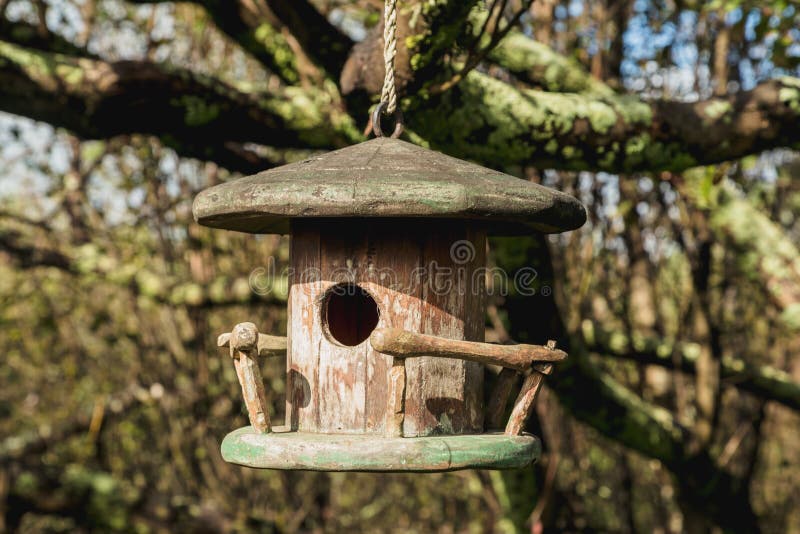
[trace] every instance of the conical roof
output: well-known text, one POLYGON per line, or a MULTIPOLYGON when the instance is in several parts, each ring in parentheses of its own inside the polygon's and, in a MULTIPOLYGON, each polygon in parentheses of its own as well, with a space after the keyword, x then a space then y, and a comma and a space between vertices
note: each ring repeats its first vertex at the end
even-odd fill
POLYGON ((488 232, 493 235, 512 235, 536 231, 548 233, 562 232, 580 227, 586 220, 585 209, 577 199, 561 192, 396 139, 383 137, 211 187, 198 194, 192 207, 196 221, 207 226, 253 233, 288 233, 290 220, 296 218, 405 218, 485 220, 488 232))

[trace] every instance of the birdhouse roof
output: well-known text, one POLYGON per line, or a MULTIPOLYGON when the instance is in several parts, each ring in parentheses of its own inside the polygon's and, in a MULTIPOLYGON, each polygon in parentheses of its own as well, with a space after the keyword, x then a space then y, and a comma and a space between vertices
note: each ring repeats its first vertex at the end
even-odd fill
POLYGON ((495 235, 514 235, 534 231, 553 233, 579 228, 586 220, 585 208, 574 197, 552 189, 399 140, 383 137, 214 186, 199 193, 194 201, 193 214, 198 223, 208 226, 252 233, 288 233, 290 220, 296 218, 407 218, 485 220, 488 233, 495 235))

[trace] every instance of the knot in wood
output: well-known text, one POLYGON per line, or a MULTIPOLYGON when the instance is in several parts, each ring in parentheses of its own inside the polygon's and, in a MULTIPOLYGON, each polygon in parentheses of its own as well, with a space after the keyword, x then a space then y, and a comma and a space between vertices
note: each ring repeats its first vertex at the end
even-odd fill
POLYGON ((251 322, 244 322, 236 325, 231 332, 230 345, 233 356, 234 351, 239 351, 248 352, 253 350, 257 347, 258 339, 258 330, 255 324, 251 322))

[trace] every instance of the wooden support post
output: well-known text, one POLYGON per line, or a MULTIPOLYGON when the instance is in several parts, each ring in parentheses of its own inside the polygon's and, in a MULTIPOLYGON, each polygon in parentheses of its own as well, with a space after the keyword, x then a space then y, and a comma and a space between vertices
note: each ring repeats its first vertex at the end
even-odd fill
POLYGON ((536 362, 544 363, 561 361, 567 357, 565 352, 550 347, 523 344, 515 345, 504 345, 449 339, 430 335, 426 335, 395 328, 378 328, 370 335, 370 342, 374 350, 400 358, 426 356, 433 357, 453 358, 501 366, 519 371, 528 371, 536 362))
POLYGON ((509 368, 504 368, 500 371, 490 397, 486 412, 485 427, 487 430, 498 429, 502 427, 502 421, 510 393, 519 374, 517 371, 509 368))
MULTIPOLYGON (((533 371, 524 379, 521 389, 516 401, 505 430, 505 435, 521 435, 524 429, 525 424, 531 414, 537 396, 543 382, 544 376, 552 372, 552 364, 546 363, 544 364, 537 364, 533 371)), ((555 351, 555 342, 550 340, 545 348, 555 351)))
MULTIPOLYGON (((218 346, 229 346, 237 374, 242 390, 244 401, 247 408, 251 425, 260 433, 269 433, 271 429, 267 398, 257 359, 262 345, 262 339, 254 323, 246 322, 237 324, 230 334, 223 334, 218 339, 218 346)), ((268 341, 271 336, 265 336, 264 339, 268 341)), ((265 344, 265 352, 270 352, 266 349, 265 344)), ((283 350, 285 354, 285 343, 283 350)))
POLYGON ((385 425, 385 435, 388 437, 402 437, 403 433, 404 413, 405 409, 404 405, 406 384, 406 377, 405 360, 398 358, 394 358, 392 367, 389 372, 388 393, 388 401, 385 425))

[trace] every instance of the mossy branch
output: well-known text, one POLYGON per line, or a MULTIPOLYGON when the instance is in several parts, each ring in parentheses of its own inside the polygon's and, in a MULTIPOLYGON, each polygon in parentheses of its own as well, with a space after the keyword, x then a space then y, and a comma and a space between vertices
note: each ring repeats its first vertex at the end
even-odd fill
POLYGON ((558 53, 545 44, 531 39, 519 31, 512 31, 489 52, 488 60, 506 69, 522 81, 538 89, 550 92, 585 93, 608 96, 613 95, 614 91, 601 81, 590 75, 578 61, 558 53))
MULTIPOLYGON (((717 97, 697 103, 662 101, 648 102, 629 96, 558 93, 521 89, 473 70, 460 85, 434 98, 417 98, 411 113, 414 131, 434 146, 451 154, 496 166, 531 164, 541 167, 618 172, 673 170, 734 159, 770 148, 800 146, 800 130, 794 126, 800 117, 800 80, 792 78, 775 79, 732 97, 717 97)), ((231 169, 250 173, 271 166, 268 160, 242 148, 248 143, 279 147, 334 148, 362 140, 352 117, 343 111, 330 90, 323 87, 282 87, 268 94, 246 85, 234 86, 181 69, 139 61, 110 62, 51 53, 0 41, 0 109, 64 127, 85 138, 107 138, 118 134, 141 133, 156 135, 183 155, 214 161, 231 169)))
MULTIPOLYGON (((425 93, 424 88, 445 81, 454 74, 447 62, 454 54, 457 44, 462 44, 472 36, 470 16, 479 4, 476 0, 460 1, 448 0, 414 1, 402 3, 398 10, 397 32, 398 48, 395 60, 396 82, 399 95, 425 93)), ((354 46, 341 72, 340 85, 344 95, 361 91, 373 96, 380 93, 384 76, 383 55, 383 22, 372 29, 364 40, 354 46)))
POLYGON ((571 414, 595 428, 603 434, 641 453, 670 465, 675 465, 684 459, 684 442, 689 432, 682 427, 667 410, 648 404, 621 384, 599 370, 590 362, 584 349, 571 345, 569 359, 559 369, 555 379, 550 381, 550 385, 558 395, 561 403, 571 414))
MULTIPOLYGON (((261 4, 239 0, 197 0, 192 2, 205 8, 216 26, 266 67, 289 83, 297 82, 296 52, 292 51, 281 33, 281 27, 287 28, 304 52, 333 78, 337 77, 353 44, 351 40, 334 26, 308 0, 274 0, 261 4)), ((133 3, 145 4, 162 3, 166 0, 133 0, 133 3)))
POLYGON ((56 34, 50 33, 46 35, 42 35, 36 26, 20 21, 10 21, 0 18, 0 34, 7 41, 32 48, 53 52, 86 56, 93 56, 84 48, 80 47, 56 34))
POLYGON ((263 170, 270 162, 240 148, 247 142, 276 147, 331 148, 346 145, 361 139, 352 119, 338 108, 324 89, 284 87, 267 94, 245 84, 235 87, 184 69, 141 61, 109 62, 39 51, 0 41, 0 109, 65 128, 84 138, 108 138, 119 134, 140 133, 156 135, 183 155, 214 161, 231 169, 248 172, 263 170))
POLYGON ((786 328, 792 331, 800 331, 800 251, 779 225, 770 220, 768 216, 757 210, 755 206, 730 188, 725 188, 720 196, 719 206, 715 208, 710 219, 713 228, 737 253, 737 265, 744 275, 761 285, 771 301, 781 313, 781 319, 786 328))
POLYGON ((752 90, 729 97, 717 97, 695 103, 668 101, 647 102, 632 96, 606 96, 558 93, 521 89, 473 70, 461 84, 437 98, 418 102, 417 108, 408 113, 414 117, 414 129, 434 146, 452 155, 477 160, 490 165, 501 166, 528 164, 561 169, 628 172, 668 170, 677 171, 699 165, 731 160, 771 148, 800 146, 800 130, 796 126, 800 113, 800 78, 785 78, 764 82, 752 90))
MULTIPOLYGON (((631 360, 640 363, 656 365, 685 372, 694 373, 696 364, 701 348, 695 343, 681 342, 645 337, 634 337, 632 341, 623 332, 603 330, 588 321, 583 321, 583 332, 587 342, 587 348, 602 355, 631 360)), ((740 390, 749 392, 764 400, 778 402, 794 410, 800 410, 800 384, 794 381, 788 373, 770 366, 752 365, 740 359, 728 357, 721 360, 720 366, 721 379, 740 390)))
MULTIPOLYGON (((72 420, 66 421, 54 428, 49 428, 45 434, 38 431, 25 432, 6 437, 0 441, 0 466, 12 460, 32 455, 38 455, 47 450, 55 444, 60 444, 73 436, 87 433, 92 423, 92 416, 91 411, 79 414, 72 420)), ((111 416, 104 419, 120 418, 131 409, 143 402, 150 400, 149 390, 138 386, 131 386, 124 391, 108 399, 102 404, 111 416)))

